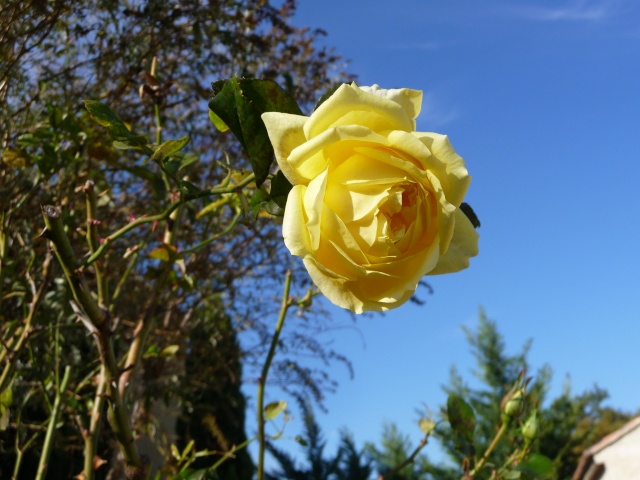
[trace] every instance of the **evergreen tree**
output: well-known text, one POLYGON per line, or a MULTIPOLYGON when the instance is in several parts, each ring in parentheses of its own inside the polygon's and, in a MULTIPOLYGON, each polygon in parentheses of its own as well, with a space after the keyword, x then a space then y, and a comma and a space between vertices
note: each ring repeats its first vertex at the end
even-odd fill
MULTIPOLYGON (((530 409, 537 409, 540 427, 532 451, 545 455, 552 460, 554 467, 553 480, 563 480, 571 478, 583 451, 603 436, 615 430, 631 417, 626 413, 604 407, 603 403, 608 395, 606 391, 597 387, 578 395, 572 395, 568 385, 561 396, 546 405, 545 401, 552 375, 551 367, 545 364, 533 375, 534 381, 527 387, 527 400, 530 409)), ((521 371, 532 372, 527 357, 532 341, 526 342, 519 353, 509 354, 502 336, 495 321, 490 320, 481 309, 477 330, 464 329, 478 367, 473 373, 479 386, 469 386, 453 366, 450 382, 444 389, 447 393, 458 394, 470 404, 476 414, 475 452, 483 454, 501 424, 501 403, 521 371)), ((459 467, 464 457, 455 447, 453 435, 444 423, 438 430, 443 446, 456 467, 440 472, 441 478, 459 479, 460 473, 459 467)), ((501 465, 516 446, 516 432, 512 431, 498 445, 492 455, 492 461, 497 465, 501 465)))

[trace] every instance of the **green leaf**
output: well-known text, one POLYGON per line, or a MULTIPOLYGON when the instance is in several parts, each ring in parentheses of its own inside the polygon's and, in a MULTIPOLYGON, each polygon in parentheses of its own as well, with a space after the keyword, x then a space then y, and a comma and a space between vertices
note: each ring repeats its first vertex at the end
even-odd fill
POLYGON ((538 476, 547 476, 552 474, 553 470, 553 462, 547 457, 543 455, 535 453, 532 453, 522 462, 515 467, 519 471, 538 476))
POLYGON ((294 439, 297 443, 304 447, 306 447, 308 446, 308 442, 302 437, 299 435, 297 435, 294 439))
POLYGON ((419 427, 422 432, 427 435, 431 433, 435 428, 436 424, 431 420, 423 417, 419 421, 419 427))
POLYGON ((198 156, 193 154, 185 154, 178 152, 173 156, 169 159, 164 162, 163 166, 165 171, 166 171, 171 175, 175 175, 179 171, 198 160, 198 156))
POLYGON ((274 159, 273 149, 261 116, 265 112, 279 112, 296 114, 300 115, 301 111, 295 101, 290 97, 274 82, 270 80, 252 79, 240 79, 234 77, 228 80, 213 83, 214 96, 209 103, 209 107, 229 128, 239 140, 249 158, 253 171, 256 176, 256 183, 259 187, 266 179, 274 159))
POLYGON ((266 206, 268 202, 268 194, 261 189, 257 189, 251 198, 250 203, 251 214, 253 219, 257 218, 259 213, 260 209, 266 206))
POLYGON ((257 109, 261 114, 265 112, 278 112, 302 115, 302 112, 294 99, 289 96, 277 83, 271 80, 255 79, 239 79, 238 81, 242 91, 243 96, 253 103, 257 109))
POLYGON ((265 206, 265 210, 270 214, 274 216, 283 217, 284 215, 284 208, 277 204, 274 200, 270 200, 265 206))
POLYGON ((333 85, 322 95, 314 107, 314 111, 318 109, 318 107, 334 94, 337 90, 341 86, 344 84, 349 84, 341 82, 333 85))
POLYGON ((469 440, 473 439, 473 434, 475 427, 476 421, 474 413, 470 405, 458 395, 452 394, 448 397, 447 404, 447 411, 448 419, 451 425, 452 430, 462 435, 469 440))
POLYGON ((0 406, 0 431, 5 431, 7 428, 9 424, 10 418, 10 409, 6 407, 2 406, 0 406))
POLYGON ((169 140, 164 142, 158 147, 154 153, 150 158, 150 160, 155 161, 161 163, 167 158, 177 153, 189 142, 190 138, 186 136, 176 140, 169 140))
POLYGON ((270 195, 273 201, 284 210, 288 196, 291 189, 292 189, 292 185, 284 175, 282 171, 278 171, 271 181, 271 190, 270 195))
POLYGON ((87 109, 96 122, 105 127, 111 127, 112 125, 120 123, 124 125, 114 112, 106 105, 101 102, 92 100, 84 100, 85 105, 87 109))
POLYGON ((516 480, 520 478, 521 478, 521 472, 517 471, 509 471, 505 473, 500 477, 506 480, 516 480))
POLYGON ((473 456, 475 453, 473 443, 473 434, 475 429, 476 421, 474 413, 470 405, 457 395, 452 394, 448 397, 447 404, 447 414, 450 425, 454 434, 454 441, 456 449, 466 456, 473 456))
POLYGON ((184 180, 179 180, 178 183, 180 190, 184 193, 188 195, 192 195, 196 196, 202 193, 202 190, 198 187, 192 183, 184 180))
POLYGON ((264 414, 266 419, 271 420, 275 419, 281 413, 286 409, 287 405, 287 401, 275 401, 277 402, 272 402, 268 404, 264 407, 264 414))
POLYGON ((210 100, 209 105, 210 110, 223 121, 238 139, 244 148, 245 145, 237 112, 236 101, 236 91, 240 88, 236 77, 230 78, 232 79, 215 82, 211 85, 214 91, 214 97, 210 100))
POLYGON ((142 148, 143 147, 138 144, 139 143, 133 142, 123 141, 114 140, 113 142, 113 146, 118 149, 123 150, 132 149, 137 150, 141 150, 142 148))
POLYGON ((98 101, 88 100, 84 100, 85 105, 91 116, 101 125, 107 127, 110 135, 114 140, 119 141, 119 148, 126 146, 133 148, 143 147, 147 145, 147 140, 145 136, 132 133, 117 115, 106 105, 98 101))
POLYGON ((217 480, 219 477, 216 472, 207 468, 208 469, 200 469, 195 471, 191 470, 186 471, 180 473, 173 477, 172 476, 172 480, 217 480))
POLYGON ((211 110, 209 110, 209 116, 210 120, 212 123, 220 132, 224 133, 228 131, 229 131, 229 127, 222 120, 222 119, 211 110))
POLYGON ((12 405, 13 401, 13 393, 11 388, 6 388, 0 395, 0 405, 5 407, 9 407, 12 405))
POLYGON ((169 358, 175 356, 175 355, 179 350, 179 345, 170 345, 162 349, 159 355, 161 357, 167 357, 169 358))
POLYGON ((149 345, 149 346, 143 355, 143 358, 147 359, 148 358, 155 358, 159 356, 160 351, 157 345, 149 345))

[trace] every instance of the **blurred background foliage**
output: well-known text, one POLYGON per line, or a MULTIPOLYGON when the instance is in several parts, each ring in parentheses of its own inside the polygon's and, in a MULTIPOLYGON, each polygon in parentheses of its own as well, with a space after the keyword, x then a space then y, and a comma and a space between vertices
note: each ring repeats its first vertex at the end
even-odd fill
MULTIPOLYGON (((323 31, 291 27, 288 21, 295 11, 295 1, 217 0, 82 2, 7 0, 0 6, 0 147, 0 300, 2 348, 2 390, 11 389, 14 401, 0 443, 0 467, 3 477, 10 475, 17 455, 22 462, 20 478, 33 478, 58 377, 66 364, 72 366, 68 394, 48 472, 67 479, 82 471, 82 432, 87 426, 99 365, 95 346, 70 306, 70 295, 58 264, 51 260, 46 241, 38 237, 43 227, 39 206, 50 204, 61 206, 65 225, 78 259, 88 252, 86 233, 87 214, 82 187, 90 180, 98 193, 96 221, 99 237, 105 237, 137 217, 162 212, 176 197, 176 191, 153 162, 144 165, 138 152, 114 149, 103 128, 90 119, 81 101, 92 98, 110 106, 134 132, 159 141, 189 135, 191 141, 184 152, 198 159, 184 170, 186 180, 205 189, 219 184, 228 173, 248 166, 235 140, 216 130, 209 121, 207 103, 212 94, 210 82, 233 75, 274 79, 307 110, 334 81, 349 79, 343 59, 331 50, 317 45, 323 31)), ((285 250, 274 220, 261 218, 235 226, 232 234, 219 239, 215 236, 233 222, 241 207, 236 195, 190 202, 165 224, 141 226, 117 240, 99 261, 106 280, 104 303, 116 320, 116 355, 123 359, 135 335, 143 329, 149 334, 129 395, 135 429, 149 439, 151 449, 165 456, 167 475, 179 468, 169 445, 175 442, 180 451, 193 438, 197 449, 224 452, 243 441, 246 402, 240 391, 241 381, 255 379, 269 341, 278 304, 268 292, 279 295, 285 270, 300 268, 285 250), (159 403, 178 413, 176 438, 168 438, 154 409, 159 403)), ((326 348, 315 336, 331 321, 317 308, 286 330, 282 343, 288 346, 276 359, 270 380, 297 395, 310 395, 319 401, 334 385, 325 371, 299 361, 304 356, 347 363, 345 358, 326 348)), ((104 429, 97 454, 111 465, 97 469, 98 478, 119 478, 112 461, 115 450, 108 429, 104 429)), ((253 467, 245 450, 221 472, 221 478, 251 478, 253 467)), ((293 279, 298 290, 308 287, 307 273, 299 272, 293 279)), ((98 288, 91 267, 85 276, 92 287, 98 288)))

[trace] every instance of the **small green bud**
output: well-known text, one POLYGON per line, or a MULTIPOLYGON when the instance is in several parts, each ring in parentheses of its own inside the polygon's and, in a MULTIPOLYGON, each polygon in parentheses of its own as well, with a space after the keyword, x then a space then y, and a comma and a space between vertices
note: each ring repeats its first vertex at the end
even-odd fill
POLYGON ((526 420, 523 425, 522 429, 522 433, 523 437, 527 443, 531 443, 536 437, 538 432, 539 426, 539 422, 537 418, 537 411, 534 411, 526 420))
POLYGON ((521 389, 517 389, 507 400, 504 405, 503 412, 503 416, 509 420, 520 417, 524 412, 525 406, 525 402, 524 391, 521 389))

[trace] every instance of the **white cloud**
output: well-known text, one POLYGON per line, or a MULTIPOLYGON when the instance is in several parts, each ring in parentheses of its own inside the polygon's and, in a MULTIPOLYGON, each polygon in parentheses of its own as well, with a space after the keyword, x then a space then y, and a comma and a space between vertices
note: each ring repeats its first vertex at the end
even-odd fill
POLYGON ((531 5, 511 8, 511 12, 517 16, 530 20, 539 21, 582 21, 595 22, 603 20, 612 14, 612 1, 608 0, 592 1, 594 0, 573 0, 566 4, 555 7, 543 7, 531 5))
POLYGON ((441 101, 437 100, 432 93, 425 93, 423 97, 423 103, 420 115, 418 121, 421 125, 417 130, 428 131, 433 131, 438 128, 451 123, 458 119, 461 116, 455 108, 443 106, 441 101))

